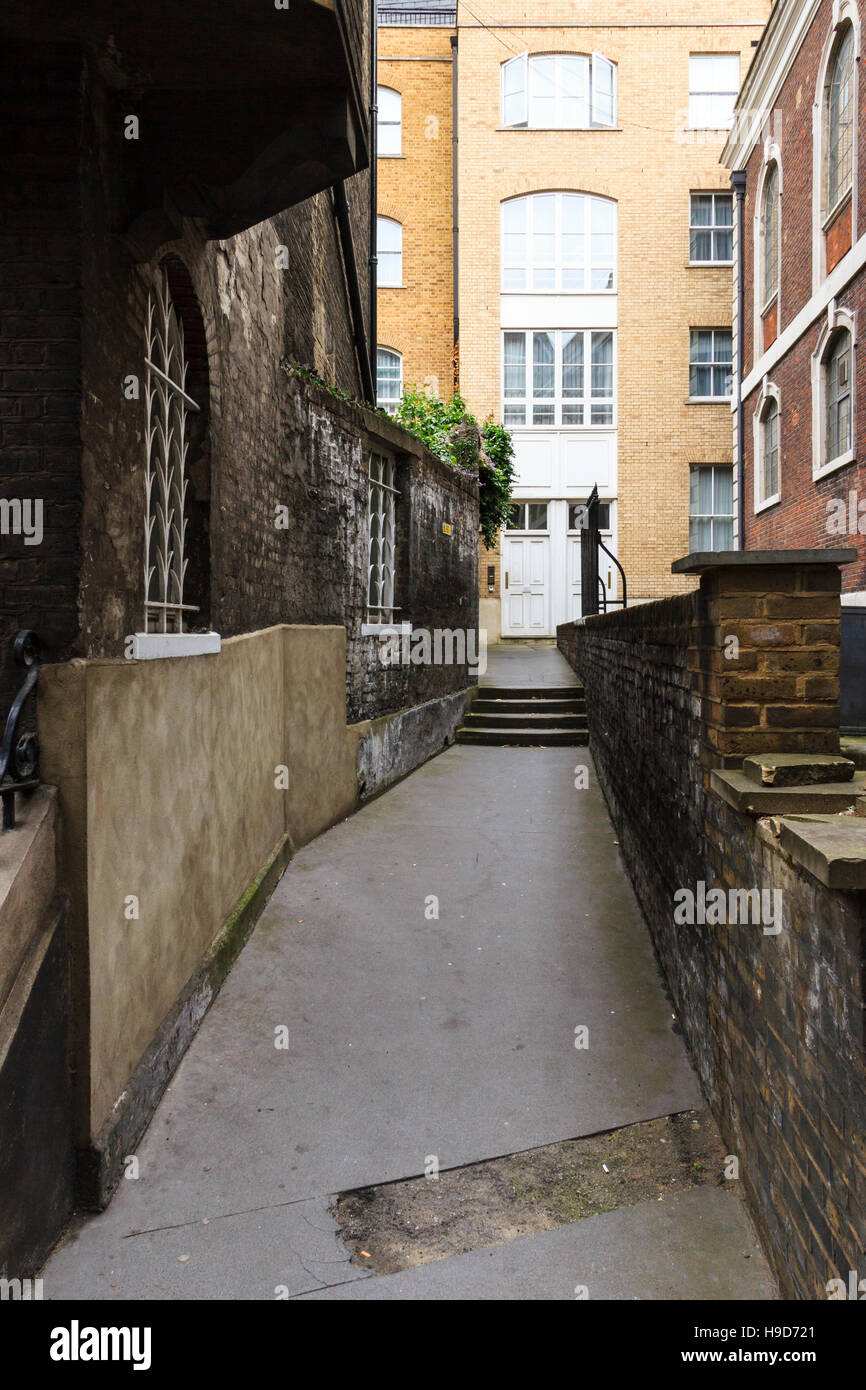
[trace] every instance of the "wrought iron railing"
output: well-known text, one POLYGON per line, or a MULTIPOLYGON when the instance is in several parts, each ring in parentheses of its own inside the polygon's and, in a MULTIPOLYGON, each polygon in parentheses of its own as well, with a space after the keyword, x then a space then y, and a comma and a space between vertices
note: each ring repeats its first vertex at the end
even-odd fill
POLYGON ((585 506, 581 524, 581 615, 586 616, 606 612, 610 606, 618 605, 627 608, 627 585, 625 573, 618 559, 602 540, 598 521, 599 499, 596 485, 585 506), (599 551, 603 551, 613 562, 619 572, 622 583, 622 597, 618 599, 609 598, 605 584, 599 572, 599 551))
POLYGON ((41 645, 36 634, 28 629, 17 633, 13 647, 13 658, 16 666, 25 669, 27 673, 9 711, 0 748, 0 798, 2 802, 2 831, 15 828, 15 797, 18 792, 32 789, 39 785, 38 760, 39 753, 38 736, 34 730, 18 731, 26 702, 35 689, 41 662, 41 645))

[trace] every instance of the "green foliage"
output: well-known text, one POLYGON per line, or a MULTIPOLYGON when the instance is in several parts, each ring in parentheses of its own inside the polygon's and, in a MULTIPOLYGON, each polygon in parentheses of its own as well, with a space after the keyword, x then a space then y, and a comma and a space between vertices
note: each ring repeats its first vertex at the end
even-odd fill
POLYGON ((480 531, 488 548, 494 546, 509 512, 514 471, 512 438, 508 430, 490 420, 480 427, 458 393, 447 401, 417 388, 406 387, 394 416, 395 420, 424 442, 431 452, 462 476, 479 481, 480 531))
MULTIPOLYGON (((434 454, 457 473, 479 484, 479 529, 486 545, 492 548, 497 544, 499 532, 509 516, 514 469, 512 437, 506 428, 488 419, 480 428, 459 394, 446 401, 419 388, 407 387, 393 416, 378 407, 376 413, 393 419, 422 442, 434 454)), ((311 369, 295 361, 286 361, 282 364, 288 374, 309 382, 327 391, 337 398, 359 406, 357 399, 327 382, 311 369)))

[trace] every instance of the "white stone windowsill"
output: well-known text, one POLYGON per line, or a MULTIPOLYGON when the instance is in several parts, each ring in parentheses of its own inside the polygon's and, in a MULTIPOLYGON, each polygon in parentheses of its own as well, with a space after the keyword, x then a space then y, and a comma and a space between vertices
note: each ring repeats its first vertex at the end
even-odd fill
POLYGON ((854 450, 849 450, 831 461, 813 469, 813 482, 848 466, 856 461, 856 454, 854 450))
POLYGON ((404 635, 411 635, 413 629, 411 622, 395 623, 365 623, 361 627, 361 636, 404 635))
POLYGON ((221 649, 221 636, 215 632, 200 633, 134 633, 133 660, 145 660, 184 657, 219 653, 221 649))

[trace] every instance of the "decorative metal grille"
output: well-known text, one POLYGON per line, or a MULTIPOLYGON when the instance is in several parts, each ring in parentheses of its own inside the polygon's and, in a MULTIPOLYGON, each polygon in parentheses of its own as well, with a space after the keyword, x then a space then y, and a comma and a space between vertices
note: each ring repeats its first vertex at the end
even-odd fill
POLYGON ((145 632, 182 633, 184 612, 194 612, 198 609, 183 602, 184 582, 188 561, 185 555, 188 433, 187 426, 189 412, 200 408, 186 392, 186 363, 182 326, 175 308, 165 270, 160 267, 154 279, 147 310, 145 403, 147 424, 146 441, 147 456, 144 582, 145 586, 145 632))
POLYGON ((397 611, 394 605, 395 523, 395 499, 399 495, 394 487, 395 475, 395 462, 386 456, 372 453, 369 467, 369 544, 368 605, 370 621, 381 623, 392 623, 397 611))

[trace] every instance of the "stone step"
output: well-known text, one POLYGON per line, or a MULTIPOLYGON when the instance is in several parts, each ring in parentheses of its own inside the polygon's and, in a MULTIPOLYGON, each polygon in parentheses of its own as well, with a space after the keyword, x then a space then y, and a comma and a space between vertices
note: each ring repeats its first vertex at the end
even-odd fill
POLYGON ((552 700, 584 698, 584 687, 578 684, 560 687, 506 686, 487 685, 483 684, 478 687, 480 698, 492 699, 509 698, 528 700, 540 699, 552 700))
POLYGON ((734 770, 712 770, 711 775, 711 786, 725 801, 739 811, 761 816, 783 816, 816 813, 836 813, 851 810, 866 785, 866 774, 857 771, 849 781, 788 786, 763 786, 751 780, 745 773, 734 770))
POLYGON ((474 708, 464 716, 464 726, 469 727, 486 727, 492 729, 519 727, 528 730, 547 728, 579 728, 585 732, 587 725, 585 713, 570 713, 566 711, 540 714, 525 714, 490 712, 476 712, 474 708))
POLYGON ((586 714, 586 702, 582 697, 571 700, 556 700, 490 699, 483 697, 475 699, 471 707, 472 713, 499 713, 512 715, 560 713, 586 714))
POLYGON ((866 890, 866 820, 859 817, 842 817, 830 815, 790 816, 779 822, 780 847, 829 888, 846 892, 866 890))
POLYGON ((744 759, 742 769, 748 779, 759 786, 776 788, 809 786, 850 781, 855 771, 855 762, 845 756, 816 753, 771 753, 752 755, 744 759))
POLYGON ((456 738, 457 743, 493 746, 576 746, 585 747, 587 743, 586 731, 568 728, 540 728, 536 729, 514 728, 464 727, 457 729, 456 738))

